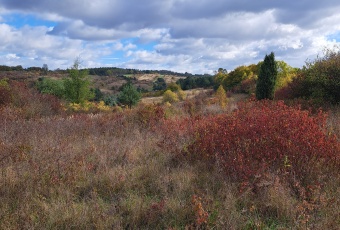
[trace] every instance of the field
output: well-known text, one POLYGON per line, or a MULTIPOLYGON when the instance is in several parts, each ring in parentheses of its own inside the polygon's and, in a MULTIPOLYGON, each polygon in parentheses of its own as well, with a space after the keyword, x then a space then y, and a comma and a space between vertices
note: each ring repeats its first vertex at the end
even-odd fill
POLYGON ((338 229, 340 225, 340 183, 339 164, 340 110, 336 106, 328 112, 310 112, 295 106, 287 106, 282 102, 258 102, 239 95, 230 98, 227 108, 221 108, 211 94, 194 92, 186 101, 171 105, 141 104, 134 108, 121 111, 90 113, 66 113, 61 109, 48 110, 45 101, 51 99, 37 97, 30 103, 23 104, 21 108, 5 106, 0 109, 0 168, 0 229, 338 229))

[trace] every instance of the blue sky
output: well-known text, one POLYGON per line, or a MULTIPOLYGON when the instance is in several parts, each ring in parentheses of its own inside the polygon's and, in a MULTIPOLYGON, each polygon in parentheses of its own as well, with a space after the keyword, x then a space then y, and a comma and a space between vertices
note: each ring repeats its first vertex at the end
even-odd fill
POLYGON ((7 24, 13 27, 14 28, 19 29, 24 26, 28 25, 34 27, 38 26, 53 27, 57 24, 56 22, 42 19, 33 14, 28 14, 18 13, 14 12, 14 13, 3 14, 2 17, 2 22, 7 24))
POLYGON ((231 70, 238 66, 256 63, 264 58, 265 54, 274 51, 278 60, 283 60, 294 67, 302 67, 306 60, 310 60, 320 54, 324 48, 338 46, 340 42, 340 4, 337 0, 313 1, 309 0, 283 1, 261 0, 257 1, 235 0, 217 0, 213 2, 206 0, 115 0, 60 0, 56 1, 44 0, 0 0, 0 65, 21 65, 25 67, 48 65, 50 69, 67 68, 71 66, 75 58, 80 57, 84 67, 94 67, 107 66, 142 69, 165 69, 180 72, 203 73, 212 73, 220 67, 231 70))

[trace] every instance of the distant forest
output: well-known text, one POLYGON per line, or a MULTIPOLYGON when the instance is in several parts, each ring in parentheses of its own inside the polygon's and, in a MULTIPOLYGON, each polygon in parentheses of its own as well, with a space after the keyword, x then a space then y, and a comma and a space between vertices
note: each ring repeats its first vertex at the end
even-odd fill
MULTIPOLYGON (((127 69, 115 67, 100 67, 98 68, 86 68, 88 71, 90 75, 107 76, 133 75, 134 74, 152 74, 167 75, 171 75, 185 77, 209 77, 213 75, 208 74, 192 74, 187 72, 183 73, 179 73, 167 70, 145 70, 131 69, 127 69)), ((44 66, 42 67, 32 67, 24 68, 20 65, 16 66, 12 66, 0 65, 0 71, 50 71, 52 70, 48 70, 48 66, 44 64, 44 66)), ((67 72, 67 70, 58 69, 51 71, 54 72, 67 72)))

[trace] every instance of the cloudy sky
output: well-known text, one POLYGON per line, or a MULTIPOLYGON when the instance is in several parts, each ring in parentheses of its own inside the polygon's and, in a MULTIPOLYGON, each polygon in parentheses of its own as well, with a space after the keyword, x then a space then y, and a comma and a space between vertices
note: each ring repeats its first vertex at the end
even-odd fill
POLYGON ((340 43, 340 2, 336 0, 289 0, 285 1, 273 0, 118 0, 0 0, 0 65, 20 65, 24 67, 49 65, 49 69, 70 67, 76 57, 81 57, 83 67, 111 66, 140 69, 165 69, 180 72, 203 73, 212 73, 220 67, 231 70, 238 66, 251 64, 263 60, 265 54, 274 51, 277 60, 283 60, 294 67, 302 67, 307 59, 312 59, 326 47, 331 47, 340 43))

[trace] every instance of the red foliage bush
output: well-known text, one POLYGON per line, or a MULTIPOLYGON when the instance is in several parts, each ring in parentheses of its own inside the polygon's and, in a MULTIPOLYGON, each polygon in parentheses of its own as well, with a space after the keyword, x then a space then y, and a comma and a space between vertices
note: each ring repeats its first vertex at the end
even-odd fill
POLYGON ((14 107, 20 108, 21 112, 21 116, 25 118, 29 118, 45 116, 59 114, 62 112, 62 108, 60 100, 56 97, 51 95, 39 93, 36 89, 30 88, 26 84, 22 82, 12 81, 10 85, 12 97, 12 103, 14 107))
POLYGON ((181 138, 186 138, 187 144, 182 147, 181 154, 192 159, 211 160, 221 166, 229 177, 238 181, 248 181, 257 176, 267 172, 284 173, 289 173, 303 182, 317 176, 318 170, 327 163, 334 163, 339 161, 340 144, 336 137, 325 133, 325 126, 327 117, 325 113, 320 112, 314 115, 297 107, 289 107, 282 102, 262 101, 253 101, 239 104, 239 109, 230 114, 226 114, 175 121, 168 121, 167 128, 166 143, 173 148, 181 138), (177 130, 171 133, 171 129, 177 130), (171 145, 172 141, 176 142, 171 145))
POLYGON ((175 119, 164 120, 164 123, 160 126, 158 131, 162 136, 161 140, 158 144, 160 147, 165 149, 169 152, 175 155, 179 155, 180 153, 183 149, 183 145, 184 145, 192 139, 192 135, 193 131, 192 129, 194 124, 193 123, 194 120, 191 118, 173 118, 175 119))

